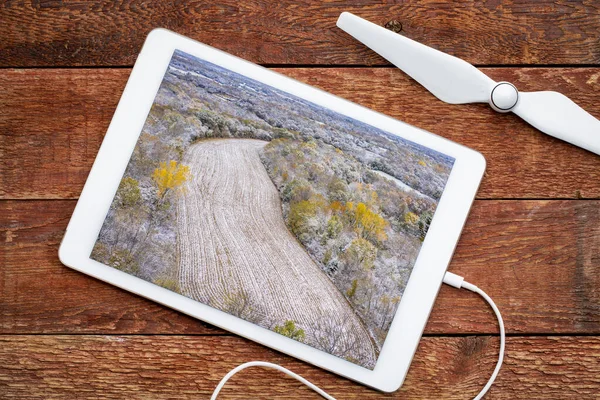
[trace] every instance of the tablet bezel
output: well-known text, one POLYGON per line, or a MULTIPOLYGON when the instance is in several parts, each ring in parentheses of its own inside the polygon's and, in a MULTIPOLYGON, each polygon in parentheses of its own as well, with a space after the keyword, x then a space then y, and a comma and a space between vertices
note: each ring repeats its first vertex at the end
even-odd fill
POLYGON ((480 153, 435 135, 373 111, 165 29, 155 29, 148 36, 133 69, 68 226, 59 250, 59 260, 69 267, 234 333, 335 373, 382 391, 389 392, 397 390, 404 380, 466 219, 485 169, 485 160, 480 153), (375 368, 370 370, 238 318, 98 262, 90 258, 90 254, 164 76, 173 53, 177 49, 307 100, 455 158, 454 165, 389 331, 375 368))

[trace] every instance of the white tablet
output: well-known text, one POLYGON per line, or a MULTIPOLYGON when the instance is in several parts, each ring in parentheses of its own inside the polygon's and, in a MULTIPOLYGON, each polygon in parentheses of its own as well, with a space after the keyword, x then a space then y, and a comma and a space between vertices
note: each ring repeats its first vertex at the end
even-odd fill
POLYGON ((382 391, 395 391, 403 382, 485 169, 484 157, 472 150, 169 31, 160 29, 150 32, 135 65, 67 229, 58 255, 65 265, 302 360, 382 391))

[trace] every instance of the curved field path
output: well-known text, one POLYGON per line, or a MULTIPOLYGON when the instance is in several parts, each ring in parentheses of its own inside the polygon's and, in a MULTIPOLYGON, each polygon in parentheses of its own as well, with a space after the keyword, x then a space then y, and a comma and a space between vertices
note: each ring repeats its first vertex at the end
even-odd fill
POLYGON ((179 278, 182 294, 209 305, 272 329, 276 325, 291 319, 306 332, 305 343, 342 357, 350 357, 364 366, 373 367, 377 357, 377 351, 367 331, 344 297, 329 279, 312 260, 304 248, 288 230, 284 222, 278 191, 270 179, 259 157, 259 152, 268 142, 249 139, 219 139, 203 141, 191 146, 185 154, 183 163, 190 166, 192 176, 178 205, 178 218, 179 278))

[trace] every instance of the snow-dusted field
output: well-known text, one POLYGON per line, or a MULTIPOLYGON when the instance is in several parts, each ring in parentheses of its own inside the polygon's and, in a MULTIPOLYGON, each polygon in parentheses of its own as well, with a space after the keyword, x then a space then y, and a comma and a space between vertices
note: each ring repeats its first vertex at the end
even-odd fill
POLYGON ((189 147, 182 163, 190 166, 192 175, 178 204, 177 215, 179 266, 179 278, 182 294, 222 310, 234 313, 270 328, 291 320, 306 333, 304 342, 339 356, 356 360, 360 364, 373 368, 377 357, 377 351, 368 332, 347 301, 330 280, 312 260, 303 247, 288 230, 283 219, 279 195, 259 158, 259 152, 268 142, 249 139, 218 139, 202 141, 189 147))

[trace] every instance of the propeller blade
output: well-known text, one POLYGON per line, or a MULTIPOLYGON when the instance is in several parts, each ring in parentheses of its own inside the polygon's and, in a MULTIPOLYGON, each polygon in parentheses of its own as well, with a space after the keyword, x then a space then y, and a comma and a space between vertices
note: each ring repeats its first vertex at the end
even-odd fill
POLYGON ((587 112, 570 99, 561 93, 550 91, 542 91, 538 92, 520 92, 517 104, 512 111, 534 127, 545 133, 600 155, 600 121, 587 112))
POLYGON ((490 94, 495 85, 493 80, 473 66, 465 61, 409 39, 347 12, 343 12, 337 22, 337 26, 376 52, 409 75, 442 101, 453 104, 458 104, 480 102, 488 103, 490 99, 490 94))

